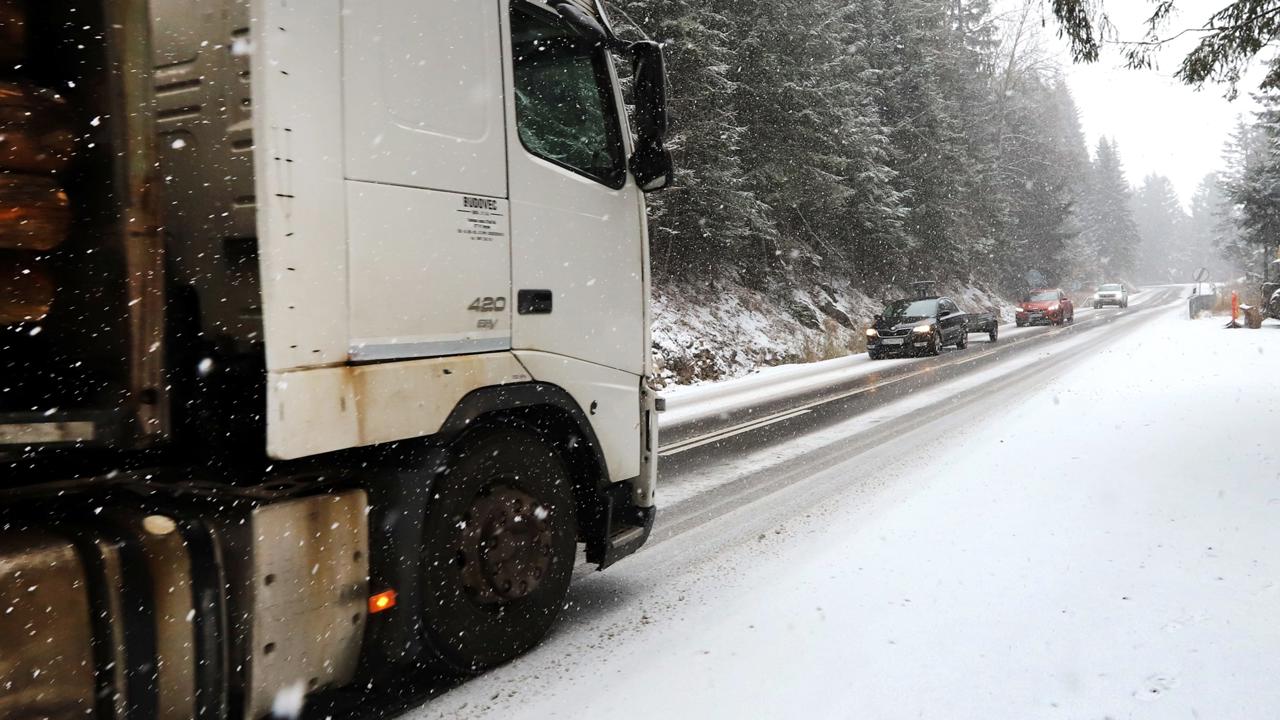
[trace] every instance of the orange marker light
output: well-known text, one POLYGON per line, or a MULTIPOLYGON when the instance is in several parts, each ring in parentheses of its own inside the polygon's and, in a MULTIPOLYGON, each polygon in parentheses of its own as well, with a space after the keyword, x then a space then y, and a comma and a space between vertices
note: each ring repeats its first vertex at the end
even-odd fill
POLYGON ((381 612, 395 607, 397 594, 394 590, 388 590, 374 595, 369 598, 368 608, 370 614, 381 612))

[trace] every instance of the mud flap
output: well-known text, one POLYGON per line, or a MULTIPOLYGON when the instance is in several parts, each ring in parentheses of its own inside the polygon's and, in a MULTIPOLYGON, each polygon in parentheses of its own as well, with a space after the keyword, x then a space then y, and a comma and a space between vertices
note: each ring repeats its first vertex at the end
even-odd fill
POLYGON ((632 503, 633 487, 631 482, 619 482, 602 489, 599 496, 601 525, 596 535, 588 540, 586 547, 586 561, 599 565, 598 569, 603 570, 622 558, 632 554, 642 546, 651 532, 656 512, 655 507, 639 507, 632 503))

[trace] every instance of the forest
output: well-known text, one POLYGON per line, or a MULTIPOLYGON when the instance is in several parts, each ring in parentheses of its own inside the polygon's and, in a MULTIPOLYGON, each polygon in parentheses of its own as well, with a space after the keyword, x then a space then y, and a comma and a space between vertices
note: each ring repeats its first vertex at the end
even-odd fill
POLYGON ((996 14, 987 0, 816 0, 798 4, 761 0, 617 0, 609 6, 620 25, 643 28, 665 45, 670 75, 671 144, 679 172, 676 187, 651 199, 651 236, 655 284, 680 287, 710 277, 766 292, 807 277, 840 276, 859 287, 882 287, 921 278, 988 285, 1011 295, 1030 285, 1053 284, 1082 287, 1106 280, 1186 282, 1203 265, 1222 275, 1260 267, 1267 250, 1259 241, 1280 218, 1270 211, 1241 215, 1243 193, 1276 193, 1262 179, 1280 168, 1280 154, 1265 149, 1280 133, 1280 109, 1244 121, 1225 155, 1223 172, 1206 178, 1186 208, 1167 179, 1157 174, 1134 181, 1126 177, 1122 148, 1105 136, 1089 146, 1056 55, 1048 49, 1054 30, 1042 2, 1031 0, 1012 12, 996 14))
POLYGON ((1270 91, 1254 95, 1260 109, 1241 117, 1223 149, 1221 169, 1202 178, 1185 210, 1168 178, 1155 174, 1144 177, 1133 194, 1132 208, 1140 242, 1134 276, 1150 282, 1186 282, 1190 268, 1206 267, 1211 277, 1221 281, 1243 278, 1245 286, 1251 289, 1260 281, 1277 278, 1277 246, 1280 241, 1280 95, 1270 91))

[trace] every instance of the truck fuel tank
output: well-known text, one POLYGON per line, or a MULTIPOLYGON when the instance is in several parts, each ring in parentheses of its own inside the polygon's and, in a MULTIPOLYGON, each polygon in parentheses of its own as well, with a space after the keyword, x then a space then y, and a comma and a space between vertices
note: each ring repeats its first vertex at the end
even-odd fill
POLYGON ((260 719, 280 709, 281 697, 299 706, 316 689, 345 685, 354 677, 369 610, 367 500, 363 490, 350 490, 299 497, 244 496, 208 513, 183 502, 165 512, 111 493, 73 498, 70 509, 13 513, 57 520, 31 526, 6 521, 0 542, 0 718, 156 718, 160 720, 237 717, 260 719))
POLYGON ((71 542, 42 532, 21 532, 0 536, 0 635, 4 644, 0 656, 0 718, 44 717, 56 720, 83 718, 94 709, 95 679, 88 584, 85 568, 71 542))

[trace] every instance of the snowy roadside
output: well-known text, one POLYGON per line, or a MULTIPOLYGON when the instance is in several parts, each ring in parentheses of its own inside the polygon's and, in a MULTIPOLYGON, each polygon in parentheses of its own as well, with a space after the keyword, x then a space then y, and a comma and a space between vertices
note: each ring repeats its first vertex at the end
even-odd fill
POLYGON ((580 584, 562 630, 538 651, 433 701, 413 717, 694 717, 1276 717, 1280 711, 1280 604, 1280 472, 1273 428, 1280 426, 1280 384, 1271 381, 1280 347, 1280 326, 1226 332, 1217 319, 1190 322, 1173 308, 1076 364, 1057 368, 1029 391, 994 394, 966 416, 943 418, 805 480, 832 489, 824 502, 802 496, 802 487, 720 518, 580 584))
MULTIPOLYGON (((701 287, 653 288, 653 350, 658 367, 658 380, 669 389, 740 378, 758 370, 786 364, 807 364, 859 354, 865 343, 862 334, 868 321, 884 307, 878 296, 905 297, 906 289, 889 287, 875 297, 837 278, 826 282, 808 284, 807 289, 795 288, 783 299, 724 281, 701 287)), ((1011 302, 981 285, 946 284, 941 291, 951 296, 967 311, 1000 311, 1012 322, 1011 302)))
MULTIPOLYGON (((783 465, 824 446, 833 444, 893 419, 920 411, 956 395, 1009 377, 1051 358, 1072 353, 1082 346, 1096 341, 1096 336, 1084 334, 1067 337, 954 380, 913 392, 905 398, 885 404, 819 431, 788 439, 785 443, 760 448, 736 457, 728 458, 712 467, 683 474, 676 483, 661 482, 658 489, 658 503, 666 510, 718 487, 731 483, 746 473, 783 465)), ((721 412, 756 399, 771 397, 771 393, 760 390, 737 392, 730 388, 730 392, 681 407, 681 413, 673 413, 678 420, 721 412)), ((772 386, 781 396, 830 379, 833 374, 808 376, 772 386)), ((964 364, 977 359, 976 355, 958 356, 956 364, 964 364)), ((874 370, 891 361, 863 362, 874 370)), ((718 384, 697 388, 716 389, 718 384)), ((731 385, 742 381, 731 381, 721 385, 731 385)))
MULTIPOLYGON (((892 371, 904 364, 918 362, 917 358, 886 359, 873 362, 862 352, 828 360, 805 363, 795 363, 757 369, 744 376, 722 381, 669 387, 660 392, 666 403, 666 411, 659 417, 663 428, 680 425, 832 386, 874 373, 892 371)), ((1046 332, 1045 326, 1018 328, 1011 319, 1001 325, 1001 338, 1007 342, 1046 332)), ((1135 295, 1131 305, 1135 311, 1162 297, 1157 288, 1135 295)), ((1124 315, 1123 311, 1111 308, 1100 311, 1089 308, 1081 308, 1076 311, 1077 322, 1087 322, 1097 314, 1124 315)), ((969 339, 976 349, 981 349, 987 341, 985 336, 974 335, 969 339)))

